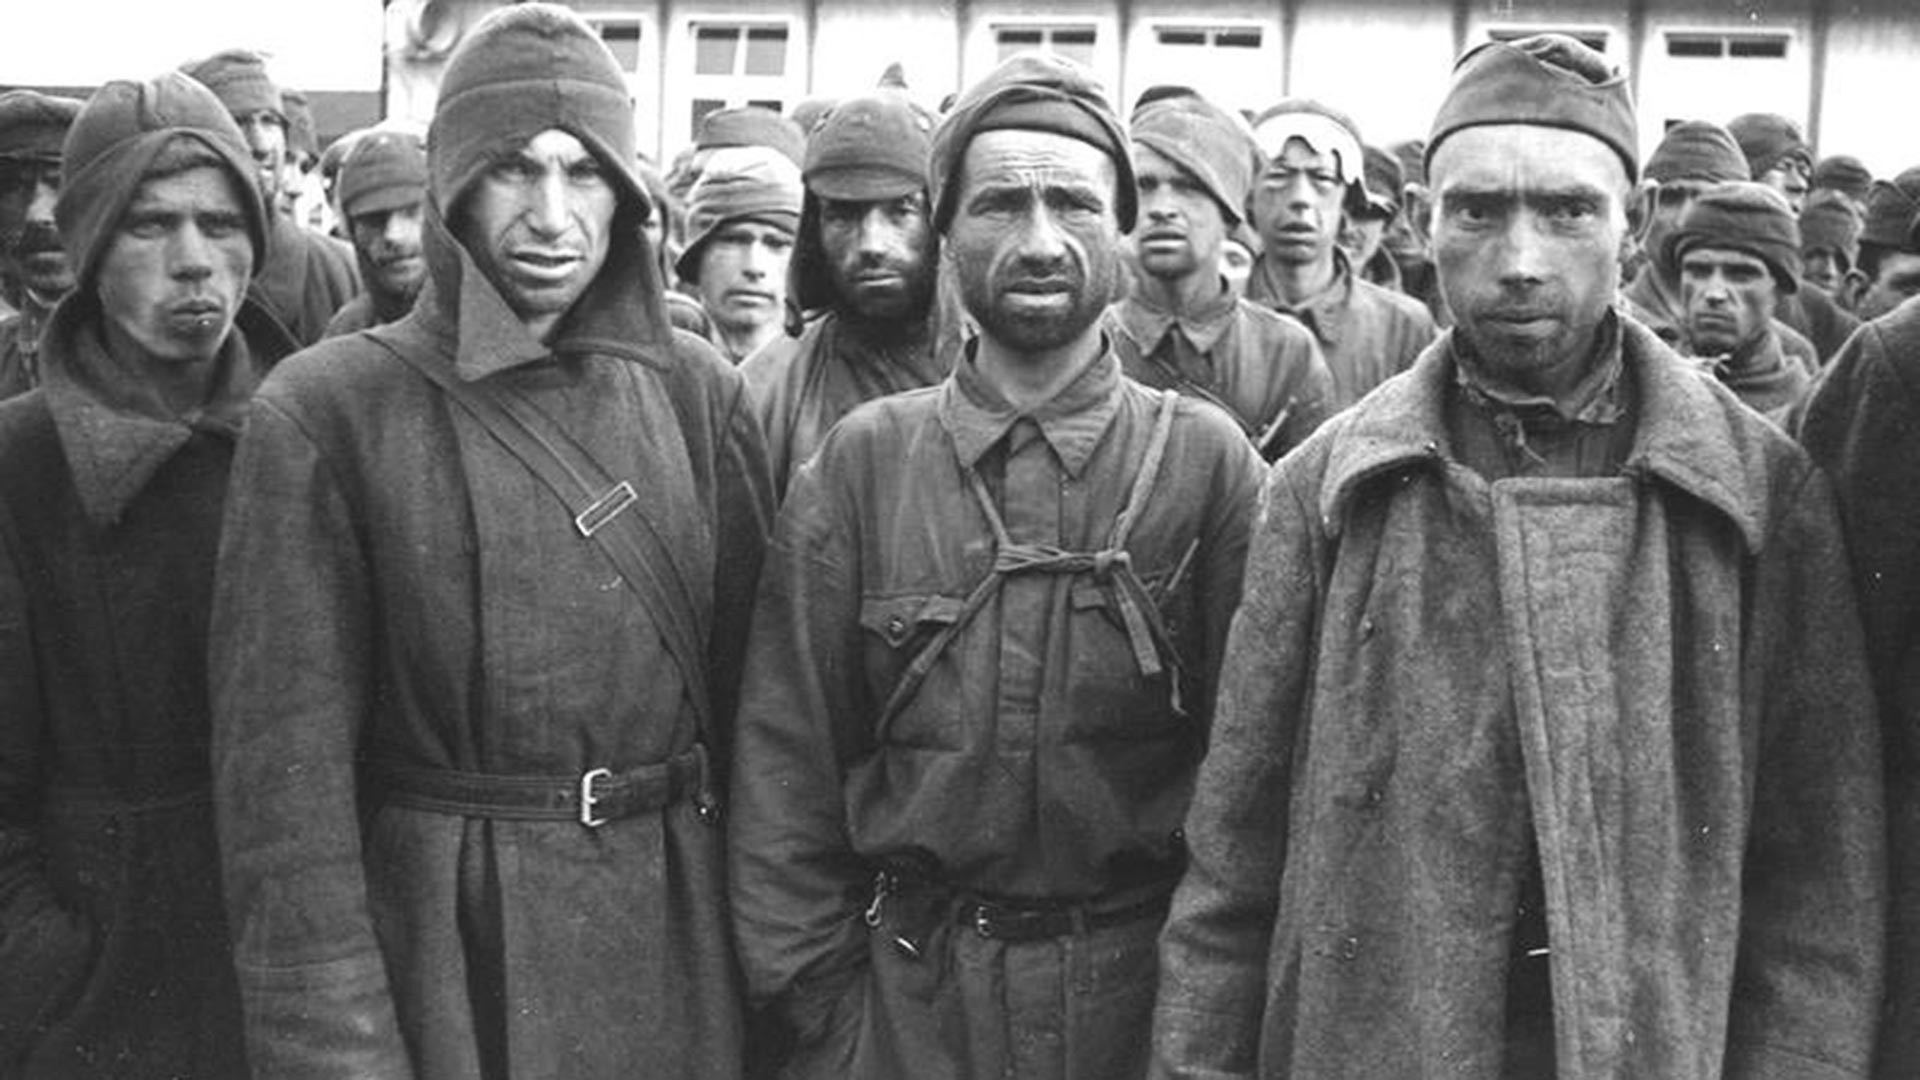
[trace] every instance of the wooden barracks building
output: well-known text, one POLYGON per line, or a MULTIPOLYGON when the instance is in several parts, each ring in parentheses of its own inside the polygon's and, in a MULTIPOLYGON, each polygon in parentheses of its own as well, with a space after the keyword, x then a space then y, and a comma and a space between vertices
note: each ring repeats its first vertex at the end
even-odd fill
MULTIPOLYGON (((1883 176, 1920 161, 1920 127, 1906 113, 1920 79, 1920 0, 999 0, 569 0, 599 30, 627 70, 640 110, 639 146, 665 160, 687 142, 698 116, 725 105, 760 102, 786 109, 807 97, 845 95, 872 86, 890 63, 901 64, 912 92, 930 106, 1016 50, 1047 47, 1094 67, 1124 110, 1145 88, 1164 81, 1193 85, 1234 107, 1257 109, 1287 94, 1317 97, 1353 113, 1369 141, 1382 144, 1424 134, 1456 54, 1475 42, 1551 29, 1578 35, 1632 73, 1649 150, 1665 123, 1694 117, 1722 122, 1744 111, 1771 110, 1801 121, 1821 153, 1853 153, 1883 176)), ((226 46, 267 51, 277 77, 309 94, 323 140, 390 115, 425 122, 447 54, 482 14, 510 0, 185 0, 142 4, 121 0, 18 0, 0 20, 0 87, 25 85, 83 95, 108 78, 144 75, 226 46)))
MULTIPOLYGON (((1372 143, 1422 136, 1444 89, 1453 57, 1472 43, 1548 30, 1570 33, 1602 51, 1633 76, 1648 151, 1667 123, 1694 117, 1722 122, 1746 111, 1775 111, 1800 121, 1821 153, 1853 153, 1882 175, 1920 161, 1920 126, 1906 118, 1904 103, 1920 91, 1920 2, 1909 0, 1224 0, 1201 3, 1147 0, 572 0, 572 6, 597 26, 628 71, 642 118, 639 145, 665 157, 686 143, 699 116, 722 106, 758 102, 787 109, 805 97, 845 95, 872 86, 889 63, 900 63, 912 92, 931 106, 1018 49, 1049 48, 1092 66, 1123 108, 1148 87, 1164 81, 1192 85, 1232 107, 1257 109, 1287 95, 1313 96, 1352 113, 1372 143)), ((386 18, 386 109, 392 114, 426 118, 439 65, 467 26, 502 0, 391 0, 386 18)))

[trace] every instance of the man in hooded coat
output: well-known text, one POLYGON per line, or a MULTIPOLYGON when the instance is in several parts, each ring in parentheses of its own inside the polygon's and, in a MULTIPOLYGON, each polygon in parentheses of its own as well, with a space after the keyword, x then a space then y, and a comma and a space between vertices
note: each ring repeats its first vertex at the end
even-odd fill
POLYGON ((450 1079, 630 1076, 651 1069, 687 1079, 736 1077, 742 1052, 741 1005, 727 931, 717 802, 747 612, 772 503, 763 445, 741 379, 703 342, 669 327, 642 222, 651 209, 632 168, 633 115, 624 76, 593 30, 562 6, 530 3, 490 14, 450 59, 429 136, 428 284, 405 320, 307 349, 263 383, 240 450, 222 547, 213 626, 216 794, 235 955, 256 1076, 450 1079))
POLYGON ((65 182, 54 210, 76 285, 53 311, 42 342, 39 388, 0 404, 0 974, 0 1075, 25 1080, 245 1080, 240 1009, 223 911, 209 762, 208 620, 220 523, 239 426, 262 369, 294 347, 245 291, 269 241, 266 214, 240 132, 217 100, 199 83, 173 72, 148 82, 108 82, 74 119, 64 145, 65 182))

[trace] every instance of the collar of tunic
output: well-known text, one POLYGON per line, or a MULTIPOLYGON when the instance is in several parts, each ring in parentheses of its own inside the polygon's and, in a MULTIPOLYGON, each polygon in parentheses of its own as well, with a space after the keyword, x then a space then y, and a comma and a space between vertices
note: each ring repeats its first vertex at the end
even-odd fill
POLYGON ((1300 319, 1324 346, 1337 346, 1343 336, 1347 313, 1354 294, 1353 271, 1345 253, 1336 247, 1334 251, 1334 275, 1327 287, 1294 305, 1285 302, 1275 280, 1275 270, 1265 253, 1258 258, 1248 285, 1250 297, 1300 319))
POLYGON ((1031 420, 1070 476, 1078 478, 1118 411, 1122 383, 1118 360, 1103 333, 1099 353, 1051 398, 1024 412, 1016 409, 978 370, 975 361, 978 340, 969 342, 942 390, 938 416, 952 439, 961 464, 970 469, 1022 419, 1031 420))
POLYGON ((1143 355, 1152 353, 1176 326, 1196 351, 1208 354, 1231 325, 1236 309, 1236 298, 1223 281, 1216 281, 1218 288, 1214 295, 1191 309, 1177 314, 1159 303, 1157 298, 1138 290, 1119 302, 1117 313, 1123 331, 1138 344, 1143 355))
POLYGON ((1457 333, 1450 336, 1458 385, 1470 396, 1526 419, 1552 417, 1562 422, 1609 426, 1622 416, 1621 392, 1622 350, 1618 315, 1609 309, 1599 326, 1599 336, 1585 373, 1563 400, 1525 390, 1487 370, 1465 336, 1457 333))

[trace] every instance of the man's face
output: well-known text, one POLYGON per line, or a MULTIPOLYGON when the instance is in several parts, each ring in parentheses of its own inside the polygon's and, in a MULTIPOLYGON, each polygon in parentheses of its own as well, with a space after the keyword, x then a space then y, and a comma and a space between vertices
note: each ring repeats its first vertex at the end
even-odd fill
POLYGON ((234 179, 226 169, 208 165, 140 184, 100 262, 96 288, 111 339, 136 347, 147 358, 172 366, 211 360, 226 339, 253 270, 253 252, 243 200, 234 179))
POLYGON ((1390 220, 1387 216, 1375 214, 1351 215, 1346 216, 1338 241, 1355 267, 1365 266, 1380 249, 1390 220))
POLYGON ((1653 192, 1652 206, 1644 239, 1645 250, 1654 258, 1660 258, 1667 238, 1674 232, 1685 212, 1698 197, 1713 185, 1693 179, 1678 178, 1658 183, 1653 192))
POLYGON ((233 114, 256 165, 263 198, 271 205, 280 195, 288 162, 288 153, 286 123, 278 114, 268 110, 258 110, 252 112, 233 114))
POLYGON ((1810 170, 1808 166, 1796 159, 1786 159, 1756 177, 1757 181, 1778 191, 1784 196, 1793 212, 1797 215, 1805 203, 1810 187, 1810 170))
POLYGON ((60 184, 60 163, 44 158, 0 158, 0 258, 25 287, 43 299, 56 299, 72 288, 73 280, 55 223, 53 210, 60 184))
POLYGON ((1863 320, 1870 320, 1885 314, 1912 297, 1920 294, 1920 255, 1903 252, 1888 252, 1880 258, 1877 272, 1870 281, 1861 280, 1857 272, 1852 276, 1857 282, 1858 295, 1853 308, 1855 314, 1863 320))
POLYGON ((1283 264, 1308 265, 1330 259, 1341 227, 1346 185, 1337 156, 1313 151, 1304 140, 1289 138, 1278 155, 1268 163, 1254 188, 1251 212, 1268 256, 1283 264))
POLYGON ((963 160, 956 210, 944 250, 953 265, 963 304, 985 335, 1018 356, 1066 346, 1086 331, 1117 294, 1122 239, 1115 210, 1116 168, 1107 154, 1089 144, 1055 133, 1026 130, 999 130, 980 133, 969 144, 963 160))
POLYGON ((600 161, 570 133, 550 128, 533 137, 517 151, 499 160, 480 177, 457 211, 454 234, 515 313, 539 336, 567 311, 598 275, 609 249, 618 198, 600 161))
POLYGON ((1465 129, 1445 139, 1434 156, 1431 170, 1435 199, 1431 229, 1440 290, 1461 329, 1487 364, 1510 377, 1543 379, 1587 360, 1599 325, 1614 298, 1628 232, 1624 203, 1629 185, 1623 164, 1611 149, 1594 137, 1570 130, 1529 125, 1489 125, 1465 129))
POLYGON ((933 237, 924 194, 915 192, 895 198, 871 201, 852 201, 819 197, 820 240, 832 278, 833 289, 842 306, 868 321, 899 322, 924 316, 932 300, 936 266, 933 237))
POLYGON ((1198 180, 1183 167, 1146 145, 1134 144, 1139 214, 1133 242, 1139 268, 1148 275, 1168 281, 1183 280, 1195 274, 1216 275, 1221 245, 1226 237, 1227 223, 1219 205, 1198 180))
POLYGON ((411 301, 422 285, 426 272, 422 249, 423 202, 416 201, 396 208, 374 210, 352 215, 349 220, 349 235, 358 255, 363 277, 368 288, 383 296, 411 301))
POLYGON ((788 266, 794 243, 793 233, 777 225, 751 219, 737 219, 723 223, 710 234, 700 255, 696 292, 709 317, 721 327, 739 332, 751 332, 782 319, 788 266))
POLYGON ((1765 262, 1750 253, 1725 248, 1695 247, 1680 259, 1680 283, 1689 351, 1695 356, 1724 356, 1759 337, 1768 326, 1776 300, 1776 284, 1765 262))
POLYGON ((1800 281, 1803 287, 1810 286, 1835 296, 1851 265, 1845 254, 1831 247, 1816 247, 1802 251, 1802 269, 1800 281))

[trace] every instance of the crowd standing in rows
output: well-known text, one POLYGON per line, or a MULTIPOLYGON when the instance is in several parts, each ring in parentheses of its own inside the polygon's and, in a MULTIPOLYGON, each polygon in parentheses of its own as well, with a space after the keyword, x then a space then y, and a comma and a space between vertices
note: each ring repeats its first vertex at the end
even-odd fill
POLYGON ((387 122, 317 148, 303 100, 240 49, 74 99, 0 93, 0 746, 0 1075, 30 1078, 1009 1077, 1904 1077, 1920 1058, 1920 338, 1920 166, 1881 181, 1769 114, 1674 124, 1644 163, 1627 80, 1578 42, 1548 34, 1465 53, 1425 140, 1372 148, 1341 109, 1302 97, 1242 116, 1183 86, 1154 87, 1123 117, 1083 68, 1022 53, 929 112, 890 70, 873 91, 797 110, 721 109, 664 170, 637 155, 627 82, 594 31, 565 7, 529 2, 489 15, 450 58, 428 129, 387 122), (324 233, 295 180, 325 177, 324 233))

